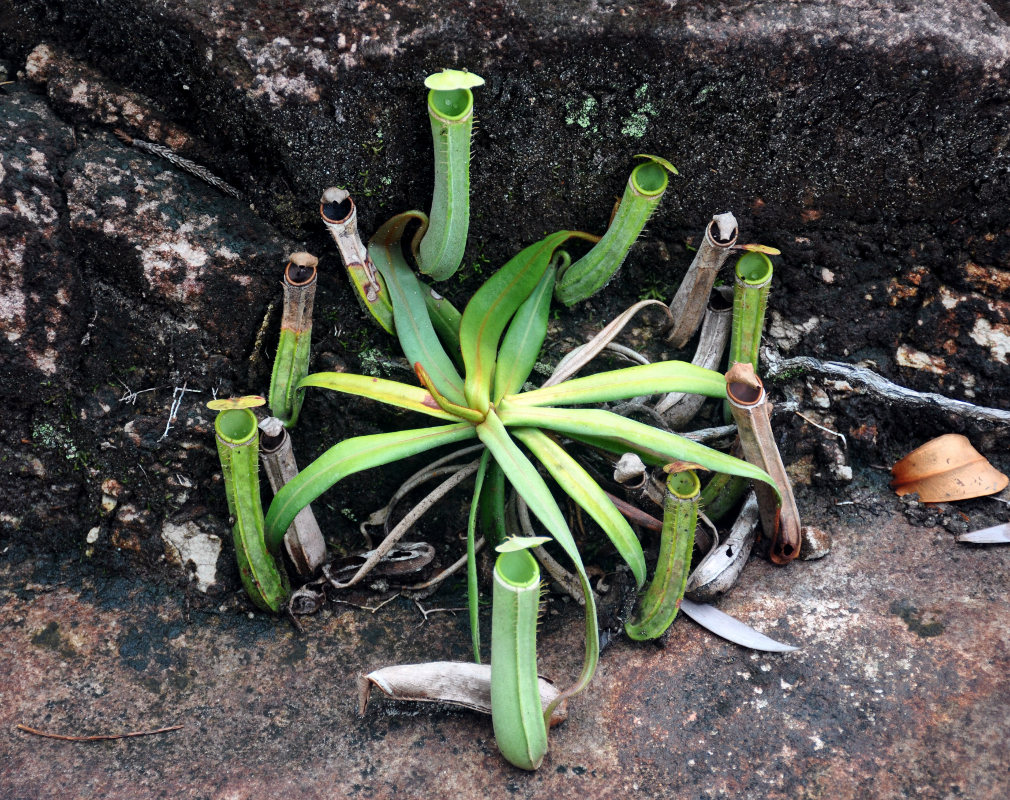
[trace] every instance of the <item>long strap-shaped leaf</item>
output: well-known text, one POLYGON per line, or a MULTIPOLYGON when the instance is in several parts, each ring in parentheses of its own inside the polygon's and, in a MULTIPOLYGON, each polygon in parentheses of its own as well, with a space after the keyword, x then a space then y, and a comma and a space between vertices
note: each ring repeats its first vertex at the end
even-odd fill
POLYGON ((468 406, 483 412, 489 405, 492 380, 499 340, 507 324, 521 304, 537 286, 548 266, 555 249, 571 237, 586 235, 568 231, 559 231, 524 249, 493 275, 473 296, 463 312, 460 331, 460 340, 466 375, 464 389, 468 406))
POLYGON ((582 587, 586 603, 585 657, 581 673, 575 684, 563 691, 544 713, 547 720, 561 701, 585 689, 594 674, 599 658, 599 635, 595 602, 585 569, 573 537, 561 511, 546 484, 533 465, 512 440, 498 416, 491 409, 484 422, 476 427, 477 436, 488 448, 508 479, 527 503, 529 507, 573 562, 582 587))
POLYGON ((318 387, 353 395, 365 397, 448 421, 459 421, 457 417, 441 409, 428 391, 422 388, 374 377, 347 373, 326 372, 310 374, 300 381, 298 388, 318 387))
POLYGON ((481 457, 476 475, 473 496, 468 521, 466 549, 467 559, 467 591, 469 618, 471 630, 471 637, 475 663, 481 663, 480 644, 479 611, 479 592, 476 559, 476 530, 478 509, 488 465, 490 458, 490 452, 486 448, 481 457))
POLYGON ((510 432, 531 450, 534 455, 548 470, 564 491, 576 501, 601 527, 632 571, 639 587, 644 584, 646 576, 646 566, 641 544, 623 515, 617 509, 604 491, 581 465, 552 439, 541 431, 533 428, 515 428, 510 432))
POLYGON ((607 411, 592 409, 559 409, 516 406, 503 400, 497 411, 503 423, 510 427, 521 426, 543 428, 560 432, 578 439, 589 437, 619 446, 622 450, 656 458, 663 462, 682 461, 694 463, 714 472, 722 472, 760 481, 769 485, 778 493, 778 489, 773 480, 766 472, 746 462, 676 434, 663 431, 607 411))
POLYGON ((502 341, 495 370, 493 398, 496 402, 504 395, 519 392, 530 376, 547 334, 551 299, 557 269, 549 267, 534 290, 518 309, 507 330, 502 341))
POLYGON ((287 528, 299 511, 344 477, 357 472, 408 457, 442 445, 463 441, 475 435, 474 426, 468 423, 458 424, 355 437, 342 441, 328 450, 279 491, 270 506, 265 521, 267 545, 275 553, 280 546, 287 528))
POLYGON ((504 541, 507 536, 505 524, 505 506, 506 482, 504 474, 497 462, 492 459, 483 485, 479 505, 481 527, 484 537, 490 545, 496 546, 504 541))
POLYGON ((673 391, 700 394, 710 397, 725 398, 725 379, 723 374, 681 361, 668 361, 625 368, 569 380, 555 385, 505 397, 510 408, 567 405, 614 401, 639 396, 664 393, 673 391))
POLYGON ((425 215, 416 211, 408 211, 393 217, 380 228, 369 242, 369 252, 374 263, 386 282, 392 304, 396 333, 402 349, 410 364, 421 363, 441 393, 454 403, 464 404, 463 382, 437 336, 428 313, 421 284, 407 264, 402 250, 401 239, 406 226, 413 220, 427 221, 425 215))
POLYGON ((436 332, 440 338, 448 353, 458 367, 463 368, 462 358, 459 348, 459 332, 462 316, 449 300, 421 281, 420 282, 429 317, 436 332))

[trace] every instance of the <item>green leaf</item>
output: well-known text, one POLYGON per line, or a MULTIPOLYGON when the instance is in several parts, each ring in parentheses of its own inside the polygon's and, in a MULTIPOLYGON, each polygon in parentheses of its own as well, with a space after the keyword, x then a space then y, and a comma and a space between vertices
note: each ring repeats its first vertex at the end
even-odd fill
POLYGON ((274 551, 280 545, 287 529, 299 511, 340 480, 351 474, 406 458, 436 447, 469 439, 475 435, 475 427, 467 422, 451 425, 355 437, 341 442, 332 447, 289 482, 276 494, 269 508, 265 522, 267 543, 274 551))
POLYGON ((307 371, 311 333, 299 332, 282 327, 275 354, 268 396, 271 413, 284 422, 286 427, 293 427, 299 411, 301 398, 296 389, 299 380, 304 377, 307 371))
POLYGON ((476 663, 481 664, 480 643, 479 608, 479 593, 476 558, 475 532, 479 502, 488 465, 490 461, 490 452, 485 449, 482 454, 476 475, 474 491, 469 514, 467 532, 467 592, 469 617, 474 658, 476 663))
POLYGON ((457 417, 441 409, 429 392, 422 388, 380 378, 347 373, 325 372, 308 375, 298 384, 298 388, 318 387, 369 398, 380 402, 429 415, 443 420, 458 421, 457 417))
POLYGON ((543 428, 556 431, 577 439, 591 438, 600 443, 606 442, 617 452, 634 452, 657 463, 667 463, 678 460, 695 463, 714 472, 722 472, 764 482, 780 494, 773 480, 766 472, 744 461, 685 438, 621 416, 608 411, 593 409, 562 409, 516 406, 503 400, 497 410, 502 422, 509 427, 521 426, 543 428))
POLYGON ((603 490, 582 466, 552 439, 541 431, 533 428, 512 428, 511 433, 522 442, 547 469, 564 491, 597 522, 607 535, 621 556, 632 570, 639 588, 644 584, 646 576, 646 566, 641 544, 625 518, 617 509, 603 490))
POLYGON ((536 560, 526 551, 502 553, 496 560, 493 578, 491 668, 491 712, 496 743, 503 756, 512 764, 523 769, 534 770, 539 767, 547 751, 547 720, 542 709, 537 671, 536 635, 539 615, 540 573, 536 560))
POLYGON ((557 269, 549 267, 534 290, 518 309, 505 334, 500 347, 494 377, 493 397, 496 403, 502 396, 520 391, 531 373, 547 334, 551 299, 557 269))
POLYGON ((438 281, 447 279, 457 271, 464 255, 469 225, 469 171, 473 122, 473 96, 469 88, 462 87, 446 90, 434 90, 429 93, 427 106, 432 136, 435 176, 430 213, 430 224, 414 253, 420 271, 438 281))
POLYGON ((392 304, 396 333, 404 354, 411 365, 419 361, 425 368, 440 393, 454 403, 464 406, 463 382, 441 344, 429 317, 421 284, 407 264, 402 249, 401 240, 405 227, 414 219, 427 219, 418 212, 406 212, 392 218, 379 229, 369 242, 369 252, 376 267, 385 280, 392 304))
POLYGON ((493 546, 505 540, 507 536, 505 525, 505 505, 506 483, 505 476, 498 463, 492 460, 490 464, 487 476, 482 488, 480 500, 480 514, 481 528, 488 544, 493 546))
POLYGON ((567 405, 615 401, 634 397, 672 392, 694 393, 722 399, 726 398, 725 377, 720 373, 680 361, 667 361, 653 364, 625 368, 569 380, 556 385, 506 397, 505 400, 510 408, 567 405))
POLYGON ((549 720, 551 714, 561 701, 583 690, 589 683, 595 671, 599 656, 599 638, 595 600, 577 547, 562 513, 546 484, 533 465, 512 440, 498 416, 491 409, 484 422, 476 427, 477 436, 488 448, 508 479, 526 502, 530 509, 571 559, 581 584, 586 603, 585 657, 581 674, 574 685, 564 691, 545 711, 545 719, 549 720))
POLYGON ((584 256, 569 267, 560 278, 555 289, 555 297, 564 305, 569 306, 586 299, 601 290, 612 278, 623 263, 631 247, 658 206, 668 184, 667 169, 654 160, 638 165, 633 169, 615 216, 601 240, 584 256))
POLYGON ((499 339, 512 316, 541 280, 555 249, 576 233, 561 230, 524 249, 493 275, 474 295, 463 312, 460 333, 461 348, 466 372, 464 390, 468 406, 482 412, 489 407, 491 386, 499 339))
POLYGON ((459 351, 459 331, 462 315, 452 304, 448 299, 439 294, 432 288, 421 282, 422 289, 430 320, 447 351, 449 355, 458 366, 462 368, 462 357, 459 351))
POLYGON ((276 613, 282 609, 290 591, 287 575, 282 565, 278 565, 266 544, 258 474, 259 439, 255 415, 248 409, 230 409, 220 412, 215 421, 216 438, 229 512, 235 521, 232 530, 240 577, 248 595, 258 608, 276 613))

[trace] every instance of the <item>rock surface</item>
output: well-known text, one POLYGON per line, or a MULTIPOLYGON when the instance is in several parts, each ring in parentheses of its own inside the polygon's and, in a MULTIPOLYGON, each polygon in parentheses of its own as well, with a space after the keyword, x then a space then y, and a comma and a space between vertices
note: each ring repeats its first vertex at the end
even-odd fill
MULTIPOLYGON (((938 527, 913 527, 891 504, 879 505, 885 482, 880 477, 843 494, 850 505, 801 496, 811 523, 836 532, 830 556, 780 569, 756 560, 744 571, 741 583, 720 603, 722 609, 801 650, 783 655, 750 653, 720 640, 682 618, 674 623, 665 648, 625 640, 610 646, 588 691, 571 702, 569 720, 550 733, 550 751, 538 773, 508 768, 496 751, 489 719, 467 711, 392 702, 376 693, 364 717, 356 715, 355 675, 387 664, 469 657, 466 614, 431 613, 427 619, 407 600, 394 601, 375 613, 341 604, 305 620, 306 632, 297 633, 286 620, 239 613, 232 607, 196 606, 147 582, 79 572, 64 561, 0 565, 0 727, 5 731, 0 783, 10 798, 257 798, 283 794, 308 798, 557 797, 561 796, 781 800, 811 797, 887 800, 903 798, 998 800, 1007 794, 1007 694, 1010 549, 957 546, 952 534, 938 527), (45 740, 13 729, 17 723, 59 734, 125 733, 182 724, 182 730, 142 738, 85 744, 45 740)), ((554 600, 542 623, 541 672, 562 681, 576 674, 581 648, 579 611, 554 600)), ((446 606, 434 597, 424 610, 446 606)))

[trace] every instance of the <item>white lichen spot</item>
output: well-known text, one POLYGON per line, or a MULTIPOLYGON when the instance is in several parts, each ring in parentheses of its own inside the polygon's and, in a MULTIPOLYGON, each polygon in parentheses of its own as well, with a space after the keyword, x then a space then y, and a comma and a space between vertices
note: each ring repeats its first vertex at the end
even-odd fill
POLYGON ((207 251, 184 239, 177 239, 173 241, 161 241, 141 251, 141 262, 145 277, 153 290, 158 291, 173 299, 185 302, 189 300, 201 291, 200 277, 202 273, 202 269, 209 259, 207 251), (177 272, 181 269, 182 274, 180 278, 177 272))
POLYGON ((216 568, 221 549, 221 539, 216 535, 204 533, 192 522, 179 525, 167 522, 163 526, 161 535, 165 544, 166 554, 172 561, 191 570, 199 591, 206 592, 216 579, 216 568))
POLYGON ((835 274, 830 270, 826 268, 821 268, 821 278, 823 282, 829 284, 833 284, 835 280, 835 274))
POLYGON ((22 269, 25 247, 24 242, 15 242, 7 247, 0 246, 0 319, 8 341, 17 341, 25 330, 27 314, 26 299, 21 282, 22 269))
POLYGON ((45 44, 41 44, 34 48, 28 56, 25 65, 26 76, 33 81, 40 82, 44 81, 47 68, 54 58, 54 53, 51 47, 45 44))
POLYGON ((222 245, 216 249, 216 256, 229 261, 236 261, 240 259, 240 256, 232 250, 226 246, 222 245))
POLYGON ((818 735, 812 735, 808 737, 813 743, 815 752, 816 751, 824 748, 824 742, 818 735))
POLYGON ((951 310, 955 308, 958 304, 966 299, 965 295, 959 294, 954 292, 946 286, 941 286, 938 292, 941 303, 945 309, 951 310))
POLYGON ((13 205, 18 215, 34 226, 51 225, 55 223, 58 216, 56 211, 46 196, 42 194, 38 187, 33 187, 32 191, 33 197, 27 198, 19 191, 14 192, 15 200, 13 205))
POLYGON ((895 358, 898 365, 939 375, 945 375, 949 370, 943 358, 920 351, 906 344, 902 344, 897 349, 895 358))
POLYGON ((1010 354, 1010 325, 998 323, 994 324, 982 317, 976 320, 970 335, 973 341, 982 346, 989 348, 992 358, 1004 364, 1008 364, 1008 354, 1010 354))

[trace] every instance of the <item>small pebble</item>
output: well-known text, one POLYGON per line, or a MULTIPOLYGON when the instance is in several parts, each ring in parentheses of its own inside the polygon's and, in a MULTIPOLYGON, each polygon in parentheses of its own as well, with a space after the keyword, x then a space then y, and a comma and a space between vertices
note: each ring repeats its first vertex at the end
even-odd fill
POLYGON ((825 556, 831 551, 832 537, 828 532, 813 526, 803 526, 801 530, 802 539, 799 557, 802 560, 816 560, 825 556))

